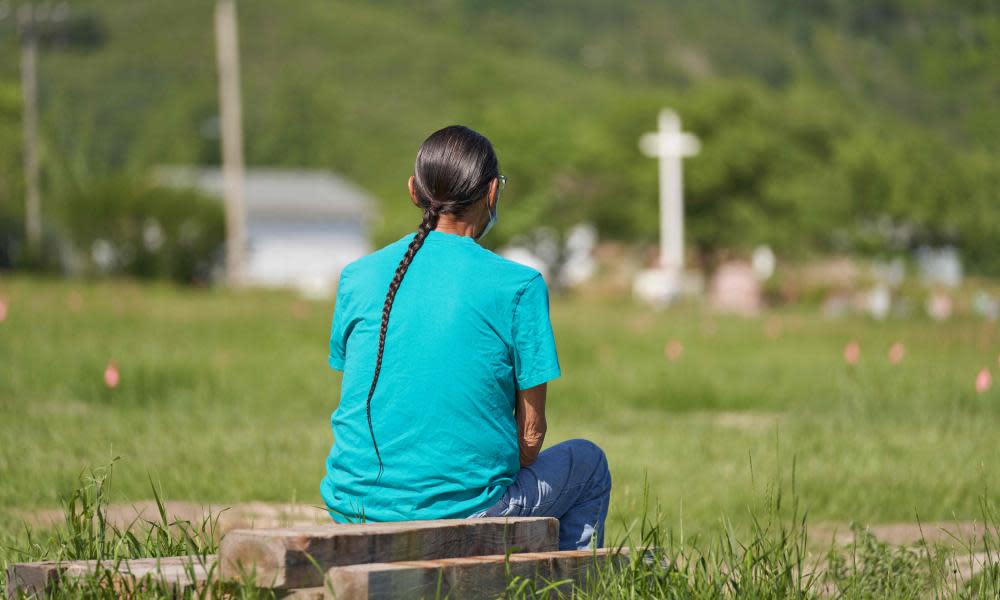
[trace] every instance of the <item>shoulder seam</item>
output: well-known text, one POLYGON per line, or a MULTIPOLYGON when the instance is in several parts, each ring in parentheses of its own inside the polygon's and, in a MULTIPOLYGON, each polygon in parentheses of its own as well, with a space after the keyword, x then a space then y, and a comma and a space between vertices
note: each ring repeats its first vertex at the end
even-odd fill
POLYGON ((350 275, 349 271, 352 270, 353 262, 344 266, 341 270, 340 274, 338 278, 337 289, 337 296, 341 295, 341 291, 343 288, 346 293, 346 283, 350 275))
POLYGON ((539 271, 533 267, 518 262, 501 255, 494 251, 477 244, 479 250, 483 253, 487 255, 492 259, 509 266, 529 272, 531 276, 528 281, 542 274, 539 271))
POLYGON ((535 275, 528 279, 519 289, 514 298, 511 323, 511 340, 514 340, 514 326, 516 315, 520 300, 530 284, 536 279, 542 277, 540 273, 536 272, 535 275))

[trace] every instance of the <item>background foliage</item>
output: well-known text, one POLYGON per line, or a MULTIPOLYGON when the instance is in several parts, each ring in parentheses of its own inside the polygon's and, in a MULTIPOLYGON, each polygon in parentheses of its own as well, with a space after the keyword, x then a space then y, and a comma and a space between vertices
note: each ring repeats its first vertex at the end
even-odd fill
POLYGON ((224 239, 224 215, 219 202, 190 191, 149 185, 140 180, 124 178, 105 178, 67 195, 65 219, 73 242, 86 252, 87 259, 81 268, 93 272, 107 271, 125 273, 141 278, 162 277, 184 282, 208 282, 218 250, 224 239), (103 261, 99 258, 102 249, 107 256, 103 261))
MULTIPOLYGON (((387 242, 413 228, 418 220, 403 192, 416 148, 429 131, 453 122, 464 122, 493 138, 511 182, 503 223, 491 243, 502 243, 540 221, 562 228, 583 219, 595 221, 604 237, 651 241, 656 235, 656 171, 653 161, 638 154, 637 137, 654 127, 657 110, 672 105, 704 142, 703 154, 687 162, 689 241, 703 258, 767 242, 785 254, 834 251, 900 252, 922 244, 957 243, 973 271, 1000 272, 989 251, 989 232, 1000 226, 998 146, 1000 142, 1000 7, 995 0, 959 3, 937 0, 705 1, 435 0, 416 4, 394 0, 367 2, 304 0, 279 5, 261 0, 240 0, 247 155, 251 165, 329 168, 357 180, 383 201, 377 242, 387 242)), ((73 9, 99 15, 107 36, 104 45, 81 54, 52 48, 40 60, 47 217, 54 228, 78 190, 122 174, 139 178, 151 165, 218 162, 215 74, 211 3, 198 0, 74 0, 73 9)), ((18 214, 19 187, 17 62, 5 59, 0 64, 0 208, 8 221, 18 214)), ((8 18, 0 27, 3 56, 15 59, 16 40, 8 18)))

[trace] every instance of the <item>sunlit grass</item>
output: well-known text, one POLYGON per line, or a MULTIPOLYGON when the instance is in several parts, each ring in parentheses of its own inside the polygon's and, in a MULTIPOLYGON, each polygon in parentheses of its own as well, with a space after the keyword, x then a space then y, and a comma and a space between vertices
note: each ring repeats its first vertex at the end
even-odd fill
MULTIPOLYGON (((977 393, 974 380, 983 367, 996 373, 1000 339, 996 325, 968 318, 938 324, 919 317, 875 323, 864 319, 824 320, 812 309, 785 310, 759 320, 712 316, 691 305, 659 313, 625 301, 597 300, 584 296, 553 298, 552 313, 564 376, 550 384, 548 444, 572 437, 589 437, 607 450, 614 482, 608 538, 621 538, 642 509, 644 480, 660 506, 663 525, 686 535, 748 534, 753 528, 748 509, 762 509, 762 490, 795 460, 797 500, 813 522, 862 523, 981 519, 981 500, 997 500, 1000 448, 995 442, 1000 420, 1000 389, 977 393), (846 365, 842 350, 853 339, 861 346, 858 364, 846 365), (663 352, 671 339, 684 345, 680 357, 670 362, 663 352), (888 354, 896 341, 906 345, 903 361, 893 365, 888 354)), ((332 302, 305 301, 285 292, 197 290, 124 282, 93 284, 15 278, 0 280, 9 311, 0 331, 0 530, 14 533, 26 512, 58 506, 59 498, 76 489, 80 472, 118 456, 114 501, 151 499, 150 479, 167 499, 222 503, 258 500, 319 504, 318 485, 331 439, 329 416, 339 396, 339 376, 325 365, 332 302), (104 370, 113 359, 121 378, 114 390, 105 385, 104 370)))
MULTIPOLYGON (((881 541, 859 524, 852 525, 853 542, 818 549, 809 540, 808 517, 797 501, 794 465, 790 466, 790 481, 773 480, 760 495, 761 507, 747 512, 748 528, 740 534, 727 519, 717 533, 685 535, 664 524, 658 506, 644 493, 642 508, 627 525, 626 534, 609 543, 613 553, 602 565, 588 568, 582 582, 524 578, 507 573, 506 599, 565 597, 699 599, 734 598, 994 598, 1000 593, 1000 513, 992 502, 983 499, 981 517, 986 527, 977 547, 932 544, 921 538, 911 547, 895 547, 881 541), (979 564, 974 573, 962 565, 979 564)), ((52 598, 275 598, 276 591, 254 587, 252 576, 223 581, 211 554, 218 549, 217 516, 208 515, 199 523, 170 520, 155 486, 150 487, 159 511, 154 519, 139 519, 120 527, 111 523, 108 513, 114 463, 81 474, 77 487, 61 501, 65 519, 40 535, 27 528, 20 536, 8 536, 0 547, 0 585, 9 563, 42 560, 98 560, 93 573, 65 578, 49 589, 52 598), (186 571, 193 581, 199 567, 205 574, 197 585, 175 586, 150 574, 122 576, 131 558, 187 556, 186 571)), ((439 581, 437 597, 443 597, 439 581)))

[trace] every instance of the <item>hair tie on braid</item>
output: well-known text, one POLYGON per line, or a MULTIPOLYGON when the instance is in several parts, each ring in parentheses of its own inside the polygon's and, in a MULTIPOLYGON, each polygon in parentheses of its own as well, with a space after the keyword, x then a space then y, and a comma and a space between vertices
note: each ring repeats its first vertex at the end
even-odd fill
POLYGON ((441 214, 442 208, 440 204, 431 200, 426 203, 426 206, 423 207, 425 219, 429 216, 431 216, 435 218, 441 214))

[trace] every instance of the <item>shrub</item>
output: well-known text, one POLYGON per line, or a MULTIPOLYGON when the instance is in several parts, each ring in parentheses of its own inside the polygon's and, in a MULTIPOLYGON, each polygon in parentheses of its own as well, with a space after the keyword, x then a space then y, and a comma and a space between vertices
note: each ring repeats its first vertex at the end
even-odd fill
POLYGON ((95 182, 68 195, 65 202, 66 227, 87 272, 102 274, 124 274, 144 278, 166 278, 185 283, 204 281, 210 278, 212 267, 218 262, 224 239, 224 213, 220 202, 192 190, 169 188, 151 184, 143 180, 125 177, 112 177, 95 182))

